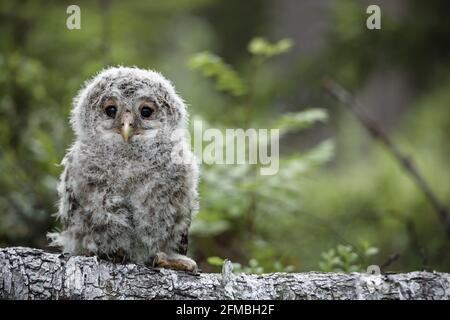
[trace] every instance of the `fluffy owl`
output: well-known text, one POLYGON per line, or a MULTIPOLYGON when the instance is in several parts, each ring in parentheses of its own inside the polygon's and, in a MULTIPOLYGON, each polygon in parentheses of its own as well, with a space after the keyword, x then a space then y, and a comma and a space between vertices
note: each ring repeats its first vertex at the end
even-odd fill
POLYGON ((61 162, 64 167, 58 187, 59 209, 57 215, 63 223, 62 231, 48 234, 52 245, 62 247, 63 251, 73 255, 96 255, 102 258, 191 271, 197 271, 197 264, 186 256, 189 225, 198 205, 197 195, 198 167, 183 133, 187 120, 186 106, 176 92, 170 82, 157 72, 137 68, 113 67, 102 71, 86 83, 74 100, 70 121, 77 138, 61 162))

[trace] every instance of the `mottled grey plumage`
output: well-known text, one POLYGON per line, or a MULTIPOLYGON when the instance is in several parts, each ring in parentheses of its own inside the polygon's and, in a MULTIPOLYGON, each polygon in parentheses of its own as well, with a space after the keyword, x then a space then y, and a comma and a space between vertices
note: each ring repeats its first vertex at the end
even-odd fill
POLYGON ((53 245, 61 246, 65 252, 72 254, 93 254, 108 258, 125 258, 129 261, 143 264, 148 263, 159 252, 164 252, 166 258, 186 258, 176 254, 186 254, 188 230, 192 216, 197 209, 197 191, 198 167, 182 132, 187 121, 187 114, 185 105, 169 81, 157 72, 135 68, 115 67, 104 70, 87 83, 74 100, 71 123, 77 138, 63 160, 64 169, 58 188, 60 198, 58 216, 62 220, 64 228, 61 232, 49 234, 53 245), (105 111, 111 103, 118 111, 114 118, 108 116, 105 111), (143 106, 150 107, 153 112, 149 118, 144 118, 140 113, 143 106), (132 132, 130 138, 123 133, 124 122, 130 125, 132 132))

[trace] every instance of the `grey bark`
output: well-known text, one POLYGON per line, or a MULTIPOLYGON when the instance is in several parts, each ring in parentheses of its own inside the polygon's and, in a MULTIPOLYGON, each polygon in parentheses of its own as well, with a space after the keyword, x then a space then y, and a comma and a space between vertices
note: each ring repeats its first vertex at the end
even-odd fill
POLYGON ((0 299, 259 299, 443 299, 450 299, 450 274, 435 272, 414 272, 399 274, 372 275, 363 273, 354 273, 348 274, 309 272, 305 273, 276 273, 260 275, 232 274, 231 263, 225 263, 222 274, 204 273, 197 275, 168 270, 157 270, 134 264, 116 264, 93 257, 76 256, 72 257, 49 253, 37 249, 18 247, 0 249, 0 299))

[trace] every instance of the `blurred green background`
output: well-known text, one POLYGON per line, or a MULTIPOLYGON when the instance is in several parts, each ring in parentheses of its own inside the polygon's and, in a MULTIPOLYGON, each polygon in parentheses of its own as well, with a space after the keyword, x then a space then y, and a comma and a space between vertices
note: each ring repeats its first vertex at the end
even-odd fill
POLYGON ((74 137, 68 122, 72 98, 85 80, 106 66, 119 64, 159 70, 174 82, 178 91, 189 104, 191 119, 201 119, 214 128, 265 128, 278 127, 282 129, 280 173, 274 176, 260 176, 253 166, 203 166, 200 188, 201 209, 192 224, 190 253, 205 271, 218 271, 223 258, 232 259, 238 271, 253 272, 331 270, 344 271, 365 270, 369 264, 379 264, 383 270, 404 271, 423 269, 450 271, 450 240, 432 207, 410 178, 384 148, 372 139, 348 111, 327 95, 320 86, 323 77, 329 75, 347 88, 360 100, 365 113, 377 121, 404 153, 411 157, 440 200, 450 208, 450 18, 450 2, 442 0, 357 1, 230 0, 99 1, 16 1, 0 0, 0 246, 30 246, 48 249, 45 233, 58 226, 52 214, 56 211, 56 184, 62 168, 58 165, 74 137), (382 9, 382 30, 367 30, 366 6, 377 3, 382 9), (68 30, 66 9, 72 3, 81 7, 81 30, 68 30))

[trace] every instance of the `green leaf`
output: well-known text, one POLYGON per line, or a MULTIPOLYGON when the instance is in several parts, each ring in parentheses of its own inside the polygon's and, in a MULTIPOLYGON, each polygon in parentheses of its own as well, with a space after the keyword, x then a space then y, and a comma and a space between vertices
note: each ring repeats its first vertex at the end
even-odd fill
POLYGON ((275 43, 270 43, 265 39, 261 37, 256 37, 251 40, 248 45, 248 51, 254 55, 263 57, 267 58, 284 53, 290 50, 293 44, 291 39, 286 38, 279 41, 275 43))
POLYGON ((217 256, 210 256, 212 257, 208 257, 207 260, 208 263, 213 266, 222 266, 225 260, 217 256))
POLYGON ((287 113, 283 115, 275 122, 274 127, 279 129, 285 131, 296 129, 302 129, 310 127, 317 122, 325 122, 328 118, 328 112, 324 109, 318 108, 314 108, 299 112, 293 113, 287 113))
POLYGON ((206 77, 214 78, 216 81, 216 85, 219 90, 227 92, 234 96, 241 96, 246 95, 247 89, 245 84, 236 71, 232 69, 232 67, 224 63, 220 57, 209 52, 201 52, 192 56, 189 62, 189 67, 202 73, 206 77))
POLYGON ((379 251, 379 249, 375 247, 370 247, 365 250, 365 255, 367 256, 371 256, 376 255, 379 251))

